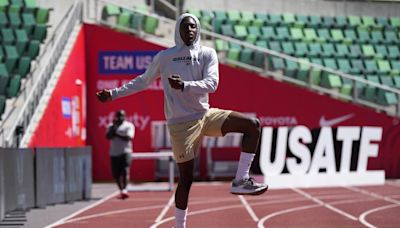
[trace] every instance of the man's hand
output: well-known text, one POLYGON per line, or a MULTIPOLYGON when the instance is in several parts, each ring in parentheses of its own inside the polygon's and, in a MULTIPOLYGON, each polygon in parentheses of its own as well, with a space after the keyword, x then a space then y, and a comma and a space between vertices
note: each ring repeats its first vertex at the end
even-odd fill
POLYGON ((184 83, 180 77, 179 75, 172 75, 172 76, 168 78, 170 86, 175 89, 177 89, 183 91, 184 87, 184 83))
POLYGON ((107 102, 112 100, 111 94, 110 90, 104 89, 96 93, 97 98, 102 102, 107 102))

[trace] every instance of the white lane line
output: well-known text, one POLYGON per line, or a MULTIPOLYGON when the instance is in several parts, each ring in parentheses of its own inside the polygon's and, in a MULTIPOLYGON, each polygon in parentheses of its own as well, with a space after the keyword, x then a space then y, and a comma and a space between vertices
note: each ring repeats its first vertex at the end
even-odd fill
POLYGON ((279 215, 288 213, 301 210, 304 210, 316 207, 320 207, 323 206, 318 204, 314 204, 312 205, 307 205, 299 207, 292 208, 275 212, 268 215, 269 216, 264 217, 260 220, 259 221, 257 225, 258 228, 262 228, 266 227, 264 225, 265 221, 271 218, 279 215))
POLYGON ((399 207, 400 205, 400 204, 390 204, 385 206, 379 207, 363 212, 359 217, 360 222, 364 225, 370 228, 375 228, 377 227, 373 225, 366 220, 366 216, 375 212, 381 211, 384 210, 395 207, 399 207))
POLYGON ((358 219, 352 215, 341 210, 316 198, 305 192, 301 190, 296 188, 292 188, 292 190, 297 192, 307 198, 329 209, 352 220, 357 221, 358 221, 358 219))
POLYGON ((165 215, 169 209, 172 205, 174 201, 174 193, 173 193, 168 202, 163 209, 156 219, 155 221, 156 223, 162 220, 165 215))
MULTIPOLYGON (((318 204, 314 204, 312 205, 307 205, 294 208, 287 209, 275 212, 266 216, 259 220, 258 224, 258 228, 265 228, 264 223, 269 219, 276 216, 288 213, 302 210, 306 210, 312 208, 318 207, 322 207, 324 205, 318 204)), ((352 200, 345 200, 335 201, 331 203, 332 205, 343 204, 347 204, 351 203, 360 202, 370 201, 371 199, 354 199, 352 200)))
POLYGON ((392 182, 386 181, 385 184, 396 187, 400 187, 400 183, 396 182, 392 182))
POLYGON ((368 196, 372 197, 389 202, 395 204, 400 204, 400 201, 393 199, 389 197, 380 195, 376 193, 354 187, 349 186, 345 186, 345 188, 346 188, 353 191, 364 194, 364 195, 368 195, 368 196))
POLYGON ((51 228, 61 224, 65 223, 65 221, 83 212, 99 205, 111 198, 112 198, 118 194, 119 192, 120 191, 116 191, 94 203, 75 212, 70 215, 63 218, 45 227, 46 228, 51 228))
POLYGON ((239 195, 238 198, 239 198, 241 202, 244 206, 249 214, 253 220, 253 221, 258 222, 259 219, 247 201, 242 195, 239 195))
POLYGON ((119 210, 112 211, 108 211, 103 213, 94 214, 86 216, 80 217, 63 222, 65 223, 70 223, 85 220, 95 218, 112 215, 130 212, 139 211, 149 210, 162 208, 164 206, 162 205, 155 205, 151 206, 148 206, 135 208, 119 210))

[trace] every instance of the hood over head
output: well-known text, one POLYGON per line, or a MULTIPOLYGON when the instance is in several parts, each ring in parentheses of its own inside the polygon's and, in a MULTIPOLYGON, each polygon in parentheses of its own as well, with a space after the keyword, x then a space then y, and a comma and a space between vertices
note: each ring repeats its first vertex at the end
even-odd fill
POLYGON ((175 42, 176 46, 181 47, 186 45, 183 41, 180 35, 180 25, 183 19, 187 17, 192 17, 195 21, 197 25, 198 31, 197 35, 194 41, 192 46, 196 48, 200 46, 200 36, 201 28, 199 20, 195 15, 187 13, 183 13, 178 19, 176 23, 175 30, 175 42))

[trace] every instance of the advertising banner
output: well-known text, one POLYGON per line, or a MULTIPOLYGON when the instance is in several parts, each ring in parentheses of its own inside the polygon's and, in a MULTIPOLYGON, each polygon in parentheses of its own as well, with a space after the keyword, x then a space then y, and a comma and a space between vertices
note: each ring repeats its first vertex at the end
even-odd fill
POLYGON ((29 143, 29 147, 54 147, 77 146, 84 146, 86 143, 86 86, 85 52, 84 33, 81 27, 75 43, 52 94, 48 104, 40 121, 29 143))
MULTIPOLYGON (((210 94, 210 103, 212 107, 234 110, 255 116, 260 120, 263 130, 259 154, 252 171, 262 173, 320 172, 331 173, 343 173, 364 170, 384 170, 387 177, 400 177, 400 134, 399 119, 356 105, 324 95, 320 95, 305 88, 275 80, 270 77, 262 77, 254 73, 220 64, 220 80, 218 89, 214 94, 210 94)), ((162 149, 163 145, 169 145, 163 108, 163 93, 161 84, 158 80, 146 90, 137 94, 108 103, 100 103, 95 96, 96 91, 106 88, 113 88, 121 85, 142 73, 156 52, 164 48, 129 35, 94 25, 85 25, 86 53, 87 60, 88 142, 93 148, 93 172, 95 180, 111 180, 110 162, 108 154, 109 143, 105 137, 106 127, 112 121, 114 112, 123 108, 127 114, 127 119, 135 125, 134 151, 146 152, 162 149), (155 136, 157 132, 165 136, 161 137, 155 136), (160 147, 154 145, 160 143, 160 147)), ((144 180, 154 178, 155 166, 153 161, 141 161, 132 165, 131 178, 144 180)))

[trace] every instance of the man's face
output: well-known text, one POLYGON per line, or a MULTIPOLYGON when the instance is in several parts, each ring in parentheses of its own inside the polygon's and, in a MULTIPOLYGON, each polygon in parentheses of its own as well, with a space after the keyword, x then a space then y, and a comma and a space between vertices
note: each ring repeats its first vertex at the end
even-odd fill
POLYGON ((192 17, 185 17, 182 21, 180 25, 180 35, 184 43, 188 46, 192 45, 196 38, 197 37, 198 29, 197 25, 195 21, 192 17))

